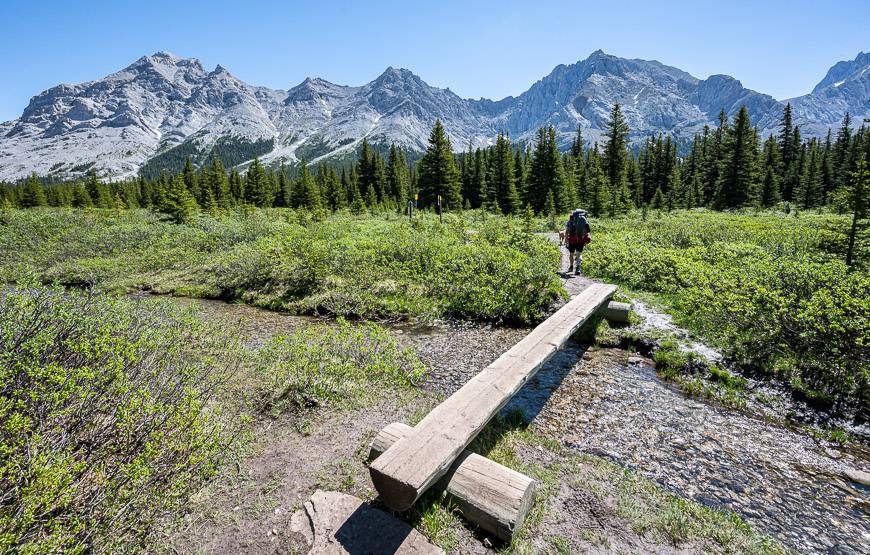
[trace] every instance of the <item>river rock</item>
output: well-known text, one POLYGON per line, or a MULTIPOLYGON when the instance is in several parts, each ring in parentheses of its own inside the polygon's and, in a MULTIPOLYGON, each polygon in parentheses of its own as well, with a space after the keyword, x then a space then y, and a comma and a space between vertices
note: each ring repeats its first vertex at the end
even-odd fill
POLYGON ((845 477, 854 482, 861 484, 865 486, 870 486, 870 473, 855 469, 848 469, 843 472, 845 477))
POLYGON ((426 555, 443 554, 443 550, 432 544, 413 527, 353 496, 337 492, 317 490, 301 509, 292 515, 290 527, 291 535, 309 547, 308 554, 343 554, 380 553, 426 555))

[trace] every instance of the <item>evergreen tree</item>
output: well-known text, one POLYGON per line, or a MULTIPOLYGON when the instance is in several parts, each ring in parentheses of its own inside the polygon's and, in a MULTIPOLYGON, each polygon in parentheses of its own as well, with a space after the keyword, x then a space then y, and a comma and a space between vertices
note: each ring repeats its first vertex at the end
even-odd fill
POLYGON ((728 129, 723 146, 722 166, 719 173, 719 180, 717 184, 717 196, 714 204, 718 209, 729 208, 737 208, 749 205, 755 199, 757 188, 757 140, 756 129, 752 127, 747 108, 742 106, 734 122, 733 126, 728 129))
POLYGON ((790 152, 787 156, 784 150, 782 153, 783 159, 783 176, 781 182, 782 196, 785 201, 792 201, 795 193, 800 187, 801 165, 801 158, 802 152, 800 130, 798 126, 794 126, 791 133, 792 138, 788 145, 790 152))
POLYGON ((245 195, 245 200, 249 203, 259 207, 271 207, 273 202, 273 195, 268 178, 265 171, 258 158, 256 157, 248 169, 245 179, 245 185, 244 189, 245 195))
POLYGON ((806 209, 818 206, 821 198, 821 156, 817 142, 814 138, 806 148, 805 162, 802 167, 799 193, 796 199, 802 208, 806 209))
POLYGON ((610 201, 608 193, 608 180, 601 167, 600 158, 597 152, 597 148, 589 149, 586 176, 588 191, 588 199, 581 198, 580 202, 586 204, 591 215, 596 217, 602 215, 605 211, 609 211, 610 201))
POLYGON ((387 194, 399 204, 405 203, 408 199, 408 175, 407 164, 403 152, 394 145, 391 145, 389 152, 386 171, 387 177, 387 194))
POLYGON ((362 196, 366 197, 370 188, 374 188, 374 175, 373 152, 368 142, 367 137, 363 137, 357 161, 356 168, 358 179, 358 187, 362 196))
POLYGON ((783 110, 783 114, 780 121, 778 143, 782 159, 782 167, 780 176, 781 180, 786 180, 786 175, 792 164, 796 159, 796 145, 793 145, 794 133, 792 114, 792 108, 788 102, 783 110))
POLYGON ((365 203, 368 208, 374 210, 378 205, 378 201, 374 186, 368 186, 365 198, 365 203))
POLYGON ((850 177, 850 169, 848 166, 850 148, 852 144, 851 117, 847 111, 838 132, 836 141, 834 145, 834 158, 833 162, 836 179, 836 187, 840 186, 846 183, 850 177))
POLYGON ((76 208, 88 208, 93 206, 93 202, 85 186, 79 183, 74 186, 73 195, 72 206, 76 208))
POLYGON ((578 123, 577 133, 572 143, 570 151, 571 156, 576 159, 580 158, 583 154, 584 150, 584 143, 582 135, 582 128, 578 123))
POLYGON ((47 198, 43 187, 34 172, 26 182, 21 199, 19 203, 22 208, 27 208, 45 206, 48 204, 47 198))
POLYGON ((609 181, 615 202, 611 204, 611 210, 622 210, 628 208, 627 204, 630 200, 627 184, 627 162, 629 154, 627 147, 629 128, 621 109, 619 103, 615 103, 612 108, 605 132, 606 139, 603 158, 604 170, 609 181))
POLYGON ((229 183, 230 193, 235 203, 241 203, 246 200, 245 187, 242 179, 237 170, 233 169, 230 174, 229 179, 229 183))
POLYGON ((661 188, 657 188, 653 196, 651 203, 651 207, 655 209, 662 209, 665 205, 665 198, 662 192, 661 188))
POLYGON ((505 214, 517 213, 520 208, 520 200, 515 186, 514 159, 510 142, 506 136, 500 133, 498 137, 490 160, 491 188, 494 192, 497 205, 501 212, 505 214))
POLYGON ((198 209, 196 201, 186 186, 183 174, 179 174, 178 176, 171 180, 169 185, 161 199, 161 203, 158 207, 159 211, 169 216, 176 223, 189 223, 195 220, 198 209))
POLYGON ((277 192, 272 206, 279 207, 290 207, 292 202, 292 186, 282 166, 278 173, 277 182, 277 192))
POLYGON ((725 145, 725 139, 729 131, 729 127, 727 115, 724 110, 721 110, 719 116, 719 124, 714 132, 706 136, 706 142, 708 143, 705 147, 706 153, 705 157, 706 163, 704 183, 704 199, 703 204, 713 203, 716 192, 716 187, 720 180, 720 173, 723 166, 725 145))
POLYGON ((358 188, 354 188, 354 195, 351 204, 351 212, 356 215, 360 215, 364 213, 366 209, 365 203, 360 193, 358 188))
POLYGON ((560 211, 566 211, 571 208, 564 176, 564 169, 556 141, 555 129, 551 127, 539 129, 537 141, 531 163, 528 186, 525 201, 529 204, 539 213, 543 212, 548 194, 552 193, 556 209, 560 211))
POLYGON ((112 198, 109 193, 107 187, 98 179, 94 170, 91 170, 86 181, 86 187, 95 207, 100 208, 112 208, 114 203, 112 198))
POLYGON ((425 206, 433 206, 440 195, 447 207, 453 207, 458 208, 462 206, 461 189, 458 171, 450 142, 446 135, 442 123, 437 119, 430 134, 428 149, 419 163, 418 178, 421 202, 425 206))
POLYGON ((338 176, 333 168, 330 168, 327 177, 325 189, 325 194, 327 206, 334 212, 343 208, 347 205, 347 195, 338 176))
POLYGON ((833 165, 834 161, 833 145, 831 135, 831 129, 828 130, 821 156, 821 178, 822 194, 821 203, 826 204, 829 202, 831 193, 834 191, 837 185, 836 176, 833 165))
POLYGON ((321 208, 321 196, 316 183, 309 170, 308 165, 302 162, 302 171, 299 180, 295 188, 298 192, 297 199, 295 206, 315 210, 321 208))
POLYGON ((781 200, 780 191, 781 159, 779 145, 772 135, 765 141, 762 155, 763 159, 762 171, 763 175, 759 200, 759 204, 764 207, 771 207, 781 200))
POLYGON ((185 184, 188 190, 198 203, 202 202, 204 197, 203 196, 197 176, 192 164, 190 158, 186 158, 184 167, 182 173, 185 184))
POLYGON ((518 148, 515 152, 514 157, 515 186, 520 199, 526 198, 526 179, 527 173, 522 150, 518 148))
POLYGON ((847 204, 852 214, 852 221, 847 235, 848 239, 846 258, 846 264, 850 267, 854 265, 857 258, 856 253, 856 246, 859 233, 865 229, 868 215, 868 196, 870 196, 870 170, 867 166, 865 155, 861 153, 856 163, 856 170, 850 173, 849 178, 844 187, 847 204))

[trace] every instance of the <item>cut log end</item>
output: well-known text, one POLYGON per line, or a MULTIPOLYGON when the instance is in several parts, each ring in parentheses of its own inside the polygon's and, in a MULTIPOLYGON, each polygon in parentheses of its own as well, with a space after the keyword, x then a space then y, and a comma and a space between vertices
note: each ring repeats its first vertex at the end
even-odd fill
MULTIPOLYGON (((483 530, 502 540, 509 542, 525 520, 534 500, 536 482, 528 477, 486 458, 466 450, 455 461, 443 478, 435 487, 445 492, 466 519, 483 530)), ((402 423, 392 423, 381 430, 373 440, 370 448, 369 459, 374 460, 397 441, 413 432, 412 428, 402 423)))
POLYGON ((370 466, 370 476, 381 501, 388 507, 395 511, 404 511, 410 509, 418 497, 418 490, 412 486, 401 482, 397 480, 388 474, 381 472, 373 466, 370 466))
POLYGON ((617 323, 629 323, 630 317, 632 310, 632 305, 628 303, 610 301, 609 303, 603 306, 600 310, 601 315, 609 321, 617 323))

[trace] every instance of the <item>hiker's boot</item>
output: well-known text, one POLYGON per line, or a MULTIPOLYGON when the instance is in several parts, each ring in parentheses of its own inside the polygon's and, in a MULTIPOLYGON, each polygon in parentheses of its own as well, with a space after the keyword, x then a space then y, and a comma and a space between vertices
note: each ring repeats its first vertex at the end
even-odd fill
POLYGON ((576 262, 576 266, 575 275, 580 275, 581 273, 581 269, 582 257, 579 257, 578 261, 576 262))

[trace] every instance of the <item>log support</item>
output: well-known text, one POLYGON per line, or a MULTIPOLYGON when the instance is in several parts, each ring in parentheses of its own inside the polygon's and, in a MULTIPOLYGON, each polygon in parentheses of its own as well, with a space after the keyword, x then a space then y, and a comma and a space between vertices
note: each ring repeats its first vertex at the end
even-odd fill
POLYGON ((601 315, 610 322, 619 323, 629 323, 632 308, 631 304, 621 302, 611 301, 600 309, 601 315))
MULTIPOLYGON (((487 532, 504 541, 509 542, 524 520, 532 505, 536 483, 533 479, 480 455, 464 450, 453 463, 448 471, 433 487, 447 493, 465 519, 487 532)), ((393 423, 381 430, 372 442, 369 455, 370 460, 374 460, 396 442, 412 433, 414 429, 402 423, 393 423)))

